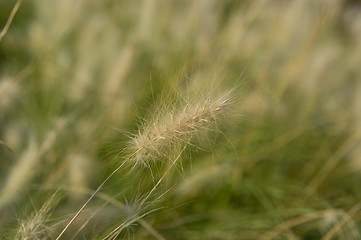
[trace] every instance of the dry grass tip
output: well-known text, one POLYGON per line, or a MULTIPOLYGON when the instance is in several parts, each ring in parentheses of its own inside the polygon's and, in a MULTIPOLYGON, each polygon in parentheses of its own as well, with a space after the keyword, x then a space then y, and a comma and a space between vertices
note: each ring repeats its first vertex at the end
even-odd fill
POLYGON ((139 129, 137 134, 132 137, 129 145, 136 164, 143 164, 148 166, 148 160, 158 159, 163 157, 167 157, 170 152, 174 152, 174 149, 182 145, 187 144, 196 133, 202 130, 209 128, 211 124, 217 122, 230 108, 232 102, 231 91, 216 98, 206 98, 194 104, 187 103, 179 112, 174 108, 167 114, 161 114, 148 124, 139 129))

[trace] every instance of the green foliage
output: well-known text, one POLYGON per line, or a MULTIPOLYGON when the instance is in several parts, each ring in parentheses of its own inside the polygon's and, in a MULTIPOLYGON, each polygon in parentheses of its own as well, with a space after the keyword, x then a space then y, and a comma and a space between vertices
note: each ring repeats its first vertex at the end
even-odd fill
MULTIPOLYGON (((360 180, 361 104, 361 56, 360 5, 335 0, 277 1, 214 1, 193 0, 79 1, 62 0, 54 1, 37 0, 23 2, 0 46, 0 239, 56 239, 64 228, 62 239, 124 239, 360 239, 361 199, 360 180), (83 205, 107 177, 114 173, 88 204, 83 205), (69 226, 65 227, 81 207, 85 207, 69 226)), ((0 2, 0 24, 4 26, 14 4, 0 2)))

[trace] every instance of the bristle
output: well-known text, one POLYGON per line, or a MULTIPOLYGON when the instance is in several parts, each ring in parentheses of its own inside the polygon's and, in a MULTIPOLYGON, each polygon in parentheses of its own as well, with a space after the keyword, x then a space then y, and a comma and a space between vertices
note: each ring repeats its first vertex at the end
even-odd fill
POLYGON ((213 99, 209 98, 199 102, 194 105, 186 104, 181 111, 177 112, 175 108, 173 112, 157 119, 149 125, 138 131, 139 133, 131 139, 130 146, 134 155, 136 163, 141 163, 147 165, 147 161, 167 156, 170 150, 177 146, 187 143, 197 132, 207 128, 213 123, 217 121, 229 108, 230 104, 230 94, 226 94, 221 97, 213 99))

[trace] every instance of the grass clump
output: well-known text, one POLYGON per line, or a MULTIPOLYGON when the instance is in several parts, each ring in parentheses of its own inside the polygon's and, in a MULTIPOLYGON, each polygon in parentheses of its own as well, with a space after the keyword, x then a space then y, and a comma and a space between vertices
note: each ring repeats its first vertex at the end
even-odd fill
POLYGON ((118 1, 20 0, 16 2, 0 1, 0 25, 3 30, 0 45, 0 160, 0 239, 9 239, 172 239, 359 239, 361 234, 360 141, 361 42, 359 5, 353 1, 321 0, 289 1, 236 1, 150 0, 118 1), (48 193, 61 188, 61 200, 50 209, 48 193), (44 203, 46 207, 26 211, 44 203))
MULTIPOLYGON (((163 175, 146 196, 142 199, 138 208, 141 209, 148 199, 180 157, 182 153, 191 139, 197 132, 205 128, 216 121, 220 115, 225 113, 229 109, 231 100, 229 97, 230 93, 228 93, 215 100, 208 99, 199 105, 194 105, 192 108, 187 105, 178 113, 173 115, 172 113, 166 115, 165 118, 159 118, 151 124, 151 128, 146 128, 135 137, 130 143, 131 148, 134 148, 133 153, 120 164, 99 186, 85 203, 69 222, 61 232, 57 238, 59 239, 94 197, 102 188, 109 179, 116 173, 130 160, 135 159, 136 164, 142 164, 148 166, 148 161, 165 157, 166 152, 172 152, 168 149, 173 149, 173 154, 176 145, 184 145, 183 149, 168 168, 163 175)), ((128 219, 116 228, 103 239, 109 238, 114 235, 116 236, 127 226, 135 221, 138 221, 147 214, 140 215, 136 214, 128 219)), ((144 208, 146 209, 152 205, 152 203, 144 208)))

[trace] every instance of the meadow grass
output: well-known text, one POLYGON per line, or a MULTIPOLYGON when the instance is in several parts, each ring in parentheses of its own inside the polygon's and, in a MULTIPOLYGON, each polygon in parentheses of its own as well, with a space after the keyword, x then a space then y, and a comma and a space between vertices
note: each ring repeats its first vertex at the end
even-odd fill
POLYGON ((361 68, 361 22, 360 6, 357 1, 323 0, 287 1, 146 0, 124 1, 19 0, 0 2, 0 181, 0 239, 308 239, 359 239, 361 230, 360 150, 361 144, 361 68))

